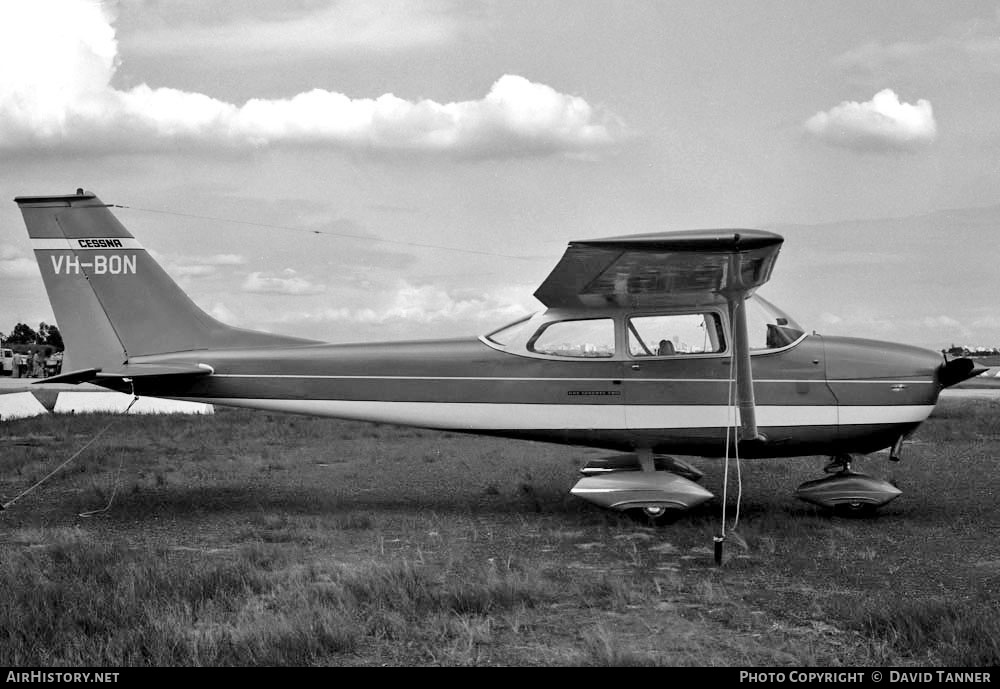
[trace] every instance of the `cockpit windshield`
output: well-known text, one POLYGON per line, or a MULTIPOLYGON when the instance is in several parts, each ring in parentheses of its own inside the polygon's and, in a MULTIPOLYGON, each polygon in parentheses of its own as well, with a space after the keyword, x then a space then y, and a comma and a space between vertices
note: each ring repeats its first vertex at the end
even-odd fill
POLYGON ((758 295, 754 295, 747 299, 747 324, 749 340, 749 348, 754 351, 778 349, 792 344, 805 334, 803 329, 792 319, 777 307, 758 295))
POLYGON ((519 318, 513 322, 506 325, 486 335, 486 339, 500 346, 507 346, 526 324, 532 318, 532 313, 519 318))

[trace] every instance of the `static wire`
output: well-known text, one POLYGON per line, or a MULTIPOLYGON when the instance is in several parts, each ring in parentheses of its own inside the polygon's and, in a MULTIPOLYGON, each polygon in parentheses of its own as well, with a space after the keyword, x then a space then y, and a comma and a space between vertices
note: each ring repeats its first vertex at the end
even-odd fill
POLYGON ((120 454, 120 460, 113 486, 112 492, 107 503, 103 508, 94 510, 87 511, 77 514, 81 517, 89 517, 106 512, 110 509, 118 491, 122 469, 124 464, 125 454, 123 449, 120 454))
MULTIPOLYGON (((736 385, 735 351, 730 358, 730 363, 727 408, 727 422, 725 444, 722 508, 720 530, 720 535, 714 539, 717 563, 721 565, 722 545, 726 537, 726 517, 728 493, 730 450, 730 438, 732 433, 738 487, 736 511, 731 531, 735 532, 739 521, 742 492, 742 481, 739 451, 739 431, 737 427, 737 405, 734 399, 734 389, 736 385)), ((735 342, 735 322, 730 322, 730 342, 735 342)))
POLYGON ((23 497, 27 495, 33 491, 79 456, 108 430, 117 420, 117 416, 105 426, 89 441, 66 460, 37 482, 1 506, 5 510, 12 506, 23 497))
MULTIPOLYGON (((22 498, 32 492, 78 457, 103 435, 120 417, 128 413, 140 397, 134 393, 134 383, 132 389, 133 398, 126 409, 121 414, 114 417, 85 444, 72 455, 37 482, 10 500, 0 506, 1 510, 6 510, 22 498)), ((111 507, 111 500, 104 509, 81 514, 78 516, 87 516, 105 511, 111 507)), ((123 452, 118 472, 119 477, 124 458, 123 452)), ((112 494, 112 500, 117 491, 117 484, 112 494)))
POLYGON ((253 227, 331 236, 335 237, 391 244, 408 247, 441 250, 475 255, 522 260, 551 260, 551 256, 536 256, 518 255, 426 243, 388 239, 372 236, 273 224, 242 220, 216 217, 165 210, 144 208, 120 204, 107 204, 109 207, 204 220, 242 225, 253 227))

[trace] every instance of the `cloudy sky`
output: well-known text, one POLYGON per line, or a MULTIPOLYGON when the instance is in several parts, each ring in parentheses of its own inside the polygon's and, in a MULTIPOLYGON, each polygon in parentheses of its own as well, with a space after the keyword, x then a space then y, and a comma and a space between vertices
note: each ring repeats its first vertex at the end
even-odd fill
POLYGON ((572 239, 689 228, 752 227, 776 230, 787 238, 771 283, 761 291, 812 330, 907 342, 939 349, 952 343, 1000 346, 1000 117, 1000 19, 994 2, 715 2, 543 0, 261 0, 11 0, 0 28, 0 185, 8 198, 0 206, 0 327, 53 320, 13 197, 91 189, 106 202, 128 206, 118 216, 204 308, 229 323, 339 342, 477 334, 540 306, 531 295, 572 239))

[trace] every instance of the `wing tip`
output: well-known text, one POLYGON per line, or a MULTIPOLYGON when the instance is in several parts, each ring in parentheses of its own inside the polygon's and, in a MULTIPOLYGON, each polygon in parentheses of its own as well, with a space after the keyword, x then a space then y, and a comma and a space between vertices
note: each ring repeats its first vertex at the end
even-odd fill
POLYGON ((82 188, 78 188, 75 193, 69 194, 44 195, 38 196, 18 196, 14 198, 14 202, 21 206, 45 205, 54 203, 61 204, 70 204, 74 202, 85 201, 90 201, 97 198, 96 194, 90 191, 86 191, 82 188))
POLYGON ((731 228, 727 229, 701 229, 657 232, 573 241, 569 245, 584 245, 605 248, 623 248, 643 250, 686 251, 721 251, 746 250, 764 248, 782 244, 785 238, 776 233, 765 230, 742 228, 731 228))

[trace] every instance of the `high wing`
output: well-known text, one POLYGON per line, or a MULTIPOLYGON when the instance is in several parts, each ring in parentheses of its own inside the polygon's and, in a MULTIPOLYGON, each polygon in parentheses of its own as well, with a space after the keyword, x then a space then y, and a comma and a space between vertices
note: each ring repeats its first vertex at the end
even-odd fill
POLYGON ((780 235, 760 230, 735 229, 731 230, 701 230, 656 233, 571 242, 560 261, 534 294, 546 307, 603 307, 616 306, 640 308, 683 307, 742 300, 769 279, 783 240, 780 235))
POLYGON ((769 279, 783 240, 780 235, 761 230, 736 229, 732 230, 699 230, 665 233, 656 233, 571 242, 560 261, 534 294, 547 307, 615 307, 646 308, 696 307, 714 303, 727 305, 731 317, 736 396, 742 440, 766 441, 758 431, 746 315, 745 299, 769 279))

